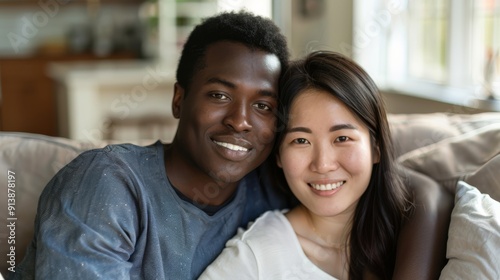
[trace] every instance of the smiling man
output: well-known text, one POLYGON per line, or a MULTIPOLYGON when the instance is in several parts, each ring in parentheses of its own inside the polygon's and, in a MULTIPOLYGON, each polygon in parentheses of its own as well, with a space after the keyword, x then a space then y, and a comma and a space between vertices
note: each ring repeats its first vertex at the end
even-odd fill
POLYGON ((274 111, 277 106, 278 82, 281 69, 281 64, 277 56, 259 49, 252 49, 242 43, 227 41, 220 41, 210 45, 206 50, 204 62, 204 66, 193 75, 192 82, 186 86, 176 83, 173 101, 173 115, 179 119, 178 130, 171 145, 166 145, 166 168, 172 185, 184 195, 194 199, 196 203, 214 206, 220 205, 232 196, 240 180, 263 162, 271 152, 276 121, 274 111))
POLYGON ((14 279, 135 279, 195 279, 220 252, 239 227, 243 227, 267 210, 286 207, 283 197, 267 184, 261 183, 264 178, 259 167, 271 153, 275 133, 278 86, 281 70, 286 66, 289 56, 285 38, 271 20, 242 12, 222 14, 208 19, 194 29, 184 47, 178 67, 172 107, 174 116, 179 119, 178 130, 171 144, 156 143, 150 146, 114 145, 84 153, 70 163, 55 176, 42 193, 36 220, 35 237, 27 256, 17 269, 14 279))

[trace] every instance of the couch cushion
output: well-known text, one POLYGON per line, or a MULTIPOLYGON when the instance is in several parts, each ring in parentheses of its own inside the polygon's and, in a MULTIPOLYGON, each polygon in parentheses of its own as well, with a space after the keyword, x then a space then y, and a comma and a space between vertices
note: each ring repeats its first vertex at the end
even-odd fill
POLYGON ((495 199, 500 201, 500 162, 500 123, 490 124, 478 129, 470 131, 464 134, 446 139, 434 144, 429 145, 409 152, 399 157, 399 162, 406 167, 427 175, 453 191, 458 181, 462 180, 474 185, 483 193, 487 193, 495 199))
POLYGON ((436 143, 448 138, 458 136, 473 130, 495 123, 500 123, 500 113, 495 112, 483 113, 469 115, 465 114, 438 113, 426 114, 389 114, 388 118, 395 145, 395 151, 397 157, 410 151, 436 143))

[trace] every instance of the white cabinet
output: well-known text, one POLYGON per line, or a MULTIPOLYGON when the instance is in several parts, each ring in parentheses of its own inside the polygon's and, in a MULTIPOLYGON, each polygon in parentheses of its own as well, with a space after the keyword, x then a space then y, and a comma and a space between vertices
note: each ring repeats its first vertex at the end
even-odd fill
POLYGON ((174 79, 171 72, 165 71, 157 64, 138 61, 125 61, 121 62, 77 62, 55 63, 51 65, 49 73, 60 85, 58 93, 59 127, 62 136, 69 138, 93 142, 103 140, 132 141, 130 140, 159 139, 168 142, 172 140, 177 126, 177 120, 173 118, 171 110, 174 79))

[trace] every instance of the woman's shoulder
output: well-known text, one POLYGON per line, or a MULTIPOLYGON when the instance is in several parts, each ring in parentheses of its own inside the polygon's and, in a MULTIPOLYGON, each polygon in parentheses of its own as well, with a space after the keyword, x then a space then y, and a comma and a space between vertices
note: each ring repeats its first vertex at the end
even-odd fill
POLYGON ((248 243, 261 242, 275 244, 276 240, 280 241, 291 238, 295 236, 293 229, 284 214, 285 210, 272 210, 264 213, 253 222, 249 223, 247 230, 243 228, 238 229, 238 233, 233 240, 236 241, 242 241, 248 243))

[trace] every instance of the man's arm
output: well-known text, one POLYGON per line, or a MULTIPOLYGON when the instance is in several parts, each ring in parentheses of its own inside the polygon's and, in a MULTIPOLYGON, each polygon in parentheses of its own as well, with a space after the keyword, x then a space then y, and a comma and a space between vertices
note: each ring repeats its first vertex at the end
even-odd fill
POLYGON ((41 195, 37 214, 35 232, 35 239, 32 243, 25 259, 12 279, 129 279, 132 264, 128 261, 133 252, 138 222, 136 203, 131 192, 128 176, 116 166, 95 154, 88 154, 78 158, 62 169, 49 183, 41 195))
POLYGON ((454 195, 441 186, 431 178, 411 170, 405 168, 404 172, 405 182, 414 196, 414 200, 415 206, 413 214, 403 226, 398 242, 395 268, 393 279, 416 279, 420 280, 427 279, 438 279, 443 268, 447 264, 446 253, 446 248, 451 214, 454 204, 454 195))

